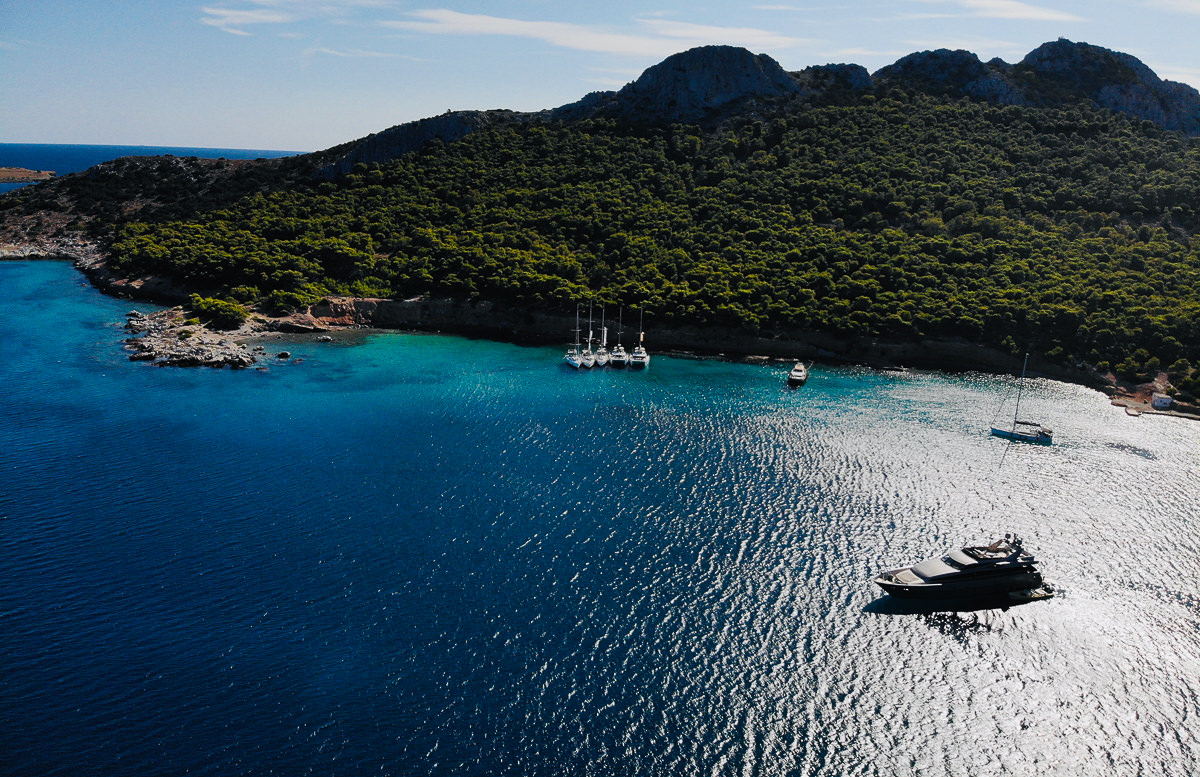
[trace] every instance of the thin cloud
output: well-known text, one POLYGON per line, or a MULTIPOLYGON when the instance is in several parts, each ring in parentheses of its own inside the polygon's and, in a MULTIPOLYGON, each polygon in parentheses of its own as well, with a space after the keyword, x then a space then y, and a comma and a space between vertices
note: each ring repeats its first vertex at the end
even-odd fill
POLYGON ((264 9, 254 9, 250 10, 208 7, 200 9, 207 15, 200 20, 203 24, 210 25, 229 33, 239 35, 251 35, 243 27, 254 25, 289 23, 298 19, 295 15, 279 11, 264 9))
POLYGON ((799 43, 799 39, 755 28, 706 26, 658 18, 640 18, 635 20, 648 34, 618 32, 570 23, 522 20, 476 14, 468 14, 446 9, 426 9, 409 13, 416 20, 381 22, 386 26, 406 31, 442 35, 494 35, 529 38, 542 41, 554 46, 576 50, 636 56, 665 56, 687 47, 711 44, 737 45, 762 49, 784 48, 799 43))
POLYGON ((1173 12, 1200 15, 1200 0, 1149 0, 1145 5, 1173 12))
POLYGON ((949 3, 959 6, 967 12, 963 15, 974 17, 1032 21, 1082 21, 1082 17, 1053 9, 1037 6, 1017 0, 917 0, 917 2, 932 3, 949 3))
POLYGON ((414 59, 401 54, 358 49, 344 50, 333 49, 326 47, 313 47, 303 52, 307 55, 319 54, 343 58, 395 58, 414 59))
POLYGON ((251 35, 246 27, 268 24, 287 24, 309 19, 329 19, 340 20, 361 9, 375 9, 392 8, 396 4, 391 0, 245 0, 239 7, 219 6, 202 7, 201 11, 206 15, 199 21, 235 35, 251 35))

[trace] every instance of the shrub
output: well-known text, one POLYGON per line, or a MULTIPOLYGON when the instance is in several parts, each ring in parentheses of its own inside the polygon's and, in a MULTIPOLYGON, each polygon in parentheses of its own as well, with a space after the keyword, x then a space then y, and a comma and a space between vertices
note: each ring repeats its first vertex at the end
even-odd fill
POLYGON ((249 314, 245 307, 235 302, 212 298, 201 297, 197 294, 192 294, 189 299, 192 312, 200 319, 211 324, 216 329, 234 329, 240 326, 248 318, 249 314))

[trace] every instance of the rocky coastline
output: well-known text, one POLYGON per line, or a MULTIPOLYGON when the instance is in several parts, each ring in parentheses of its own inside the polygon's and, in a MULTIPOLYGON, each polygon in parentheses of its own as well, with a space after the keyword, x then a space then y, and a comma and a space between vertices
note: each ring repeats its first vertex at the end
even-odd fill
MULTIPOLYGON (((423 296, 404 300, 376 298, 331 297, 286 316, 270 316, 257 312, 236 330, 215 330, 188 316, 183 305, 191 291, 158 277, 126 278, 110 273, 102 246, 81 237, 61 235, 55 239, 14 246, 0 246, 0 258, 70 260, 101 291, 119 297, 176 306, 148 314, 130 311, 126 327, 132 335, 124 342, 132 360, 164 366, 196 366, 244 368, 290 356, 286 351, 270 355, 263 341, 272 336, 309 334, 327 339, 332 331, 372 329, 436 332, 533 345, 566 343, 574 323, 573 316, 501 306, 486 300, 467 301, 423 296)), ((928 339, 905 341, 833 335, 807 331, 781 331, 768 336, 716 332, 698 327, 652 327, 651 346, 657 352, 755 362, 806 360, 861 365, 878 369, 934 369, 952 372, 978 371, 996 374, 1020 374, 1022 360, 1017 356, 964 340, 928 339)), ((1100 390, 1114 398, 1114 404, 1150 413, 1151 394, 1171 390, 1165 373, 1150 383, 1135 385, 1119 381, 1116 376, 1046 362, 1033 357, 1028 374, 1073 383, 1100 390)), ((1178 402, 1169 415, 1200 418, 1200 407, 1178 402)), ((627 327, 627 344, 636 337, 636 328, 627 327)))

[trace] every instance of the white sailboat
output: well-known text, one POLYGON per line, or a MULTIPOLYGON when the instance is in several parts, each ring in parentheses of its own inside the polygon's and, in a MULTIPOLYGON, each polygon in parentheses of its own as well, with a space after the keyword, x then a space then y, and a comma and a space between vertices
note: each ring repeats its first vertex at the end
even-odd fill
POLYGON ((575 338, 573 346, 569 348, 564 356, 564 360, 567 364, 576 369, 580 368, 582 364, 579 335, 580 335, 579 320, 579 307, 577 304, 576 319, 576 326, 574 330, 575 338))
POLYGON ((644 346, 644 336, 642 316, 643 310, 639 307, 639 340, 632 353, 630 359, 630 366, 634 368, 645 368, 649 366, 650 357, 644 346))
POLYGON ((1044 444, 1052 443, 1053 431, 1037 422, 1018 420, 1021 396, 1028 360, 1028 352, 1025 359, 1018 388, 1017 400, 1011 428, 1007 429, 991 427, 991 435, 1017 441, 1044 444))
POLYGON ((623 332, 623 308, 621 308, 619 314, 619 322, 617 340, 617 344, 610 354, 610 364, 614 367, 628 367, 630 356, 621 343, 621 339, 623 332))
POLYGON ((595 354, 592 349, 593 336, 592 323, 592 304, 589 302, 589 330, 585 348, 581 354, 581 366, 588 368, 593 368, 596 364, 595 354))
POLYGON ((611 357, 607 347, 607 328, 605 325, 605 309, 602 305, 602 324, 599 348, 595 351, 595 358, 596 366, 600 367, 604 367, 608 365, 611 357))

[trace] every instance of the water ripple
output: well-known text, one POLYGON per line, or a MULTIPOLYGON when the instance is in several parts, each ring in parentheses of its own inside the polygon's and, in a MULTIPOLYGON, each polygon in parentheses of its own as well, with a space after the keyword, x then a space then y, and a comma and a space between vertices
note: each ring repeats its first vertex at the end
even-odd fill
POLYGON ((778 775, 897 775, 1186 774, 1199 772, 1200 544, 1192 530, 1200 497, 1200 425, 1118 416, 1098 393, 1045 380, 1029 385, 1029 409, 1055 425, 1054 447, 1014 446, 987 435, 988 416, 1015 388, 1011 379, 814 366, 808 386, 786 391, 783 368, 657 358, 650 371, 556 371, 553 351, 429 336, 376 336, 355 347, 288 346, 306 361, 265 374, 170 371, 112 362, 71 365, 57 383, 15 358, 11 419, 0 425, 0 561, 7 591, 0 613, 5 732, 0 738, 13 774, 156 772, 207 774, 778 775), (1021 533, 1063 595, 1021 607, 945 612, 896 605, 868 582, 875 572, 1006 531, 1021 533))

